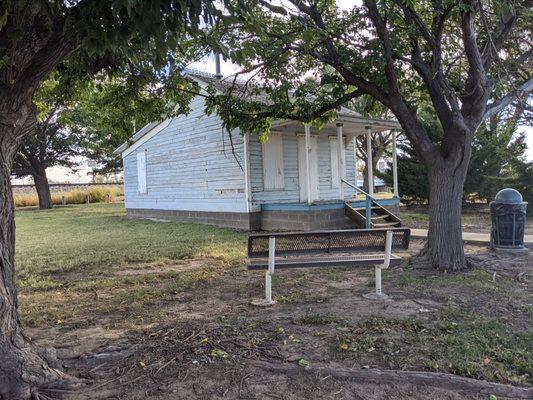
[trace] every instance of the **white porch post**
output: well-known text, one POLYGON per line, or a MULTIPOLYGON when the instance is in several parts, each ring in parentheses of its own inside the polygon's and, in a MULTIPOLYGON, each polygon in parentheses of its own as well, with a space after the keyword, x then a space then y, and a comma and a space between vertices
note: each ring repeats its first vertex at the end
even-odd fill
POLYGON ((345 164, 345 156, 343 140, 343 123, 336 123, 337 129, 338 153, 338 160, 339 192, 339 198, 344 201, 344 195, 343 184, 342 179, 344 178, 345 164))
POLYGON ((249 135, 245 134, 243 138, 244 167, 245 189, 246 212, 247 210, 248 214, 251 210, 251 205, 252 197, 250 179, 250 173, 249 150, 249 135))
POLYGON ((393 185, 393 194, 395 198, 399 197, 398 181, 397 160, 397 150, 396 135, 396 131, 392 129, 392 153, 393 185))
POLYGON ((309 154, 310 148, 310 127, 308 124, 304 124, 305 136, 305 157, 306 173, 307 195, 307 200, 308 204, 312 204, 311 189, 310 166, 309 154))
POLYGON ((373 165, 372 154, 372 148, 371 127, 367 125, 366 130, 366 145, 367 170, 368 188, 368 192, 372 197, 374 194, 374 187, 373 170, 372 163, 373 165))
POLYGON ((357 188, 358 178, 357 159, 357 136, 354 136, 353 141, 353 147, 354 167, 354 183, 357 188))

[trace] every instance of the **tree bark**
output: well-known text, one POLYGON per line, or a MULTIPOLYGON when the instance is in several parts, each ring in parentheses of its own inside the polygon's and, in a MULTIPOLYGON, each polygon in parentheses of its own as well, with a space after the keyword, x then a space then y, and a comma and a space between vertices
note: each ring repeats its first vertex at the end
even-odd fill
POLYGON ((40 395, 53 387, 64 387, 66 383, 71 384, 77 381, 60 371, 52 367, 48 363, 39 353, 38 349, 24 336, 18 314, 17 292, 15 282, 14 254, 15 242, 14 206, 10 180, 12 163, 21 141, 31 129, 27 126, 28 116, 21 112, 13 125, 0 124, 0 275, 0 400, 39 399, 47 398, 40 395))
MULTIPOLYGON (((36 112, 33 100, 34 95, 42 82, 57 65, 76 49, 77 45, 75 35, 69 35, 64 28, 69 14, 57 12, 55 7, 41 7, 32 3, 22 6, 13 6, 14 2, 10 2, 8 16, 2 27, 2 33, 19 31, 24 32, 23 37, 10 38, 2 37, 3 45, 1 54, 6 56, 11 62, 0 69, 0 400, 39 400, 51 397, 40 395, 50 388, 67 387, 80 382, 49 365, 48 361, 39 354, 39 350, 24 336, 18 315, 17 292, 15 284, 15 269, 14 260, 15 238, 14 207, 10 179, 13 160, 22 143, 33 131, 36 112)), ((69 10, 80 9, 76 6, 69 10)))
POLYGON ((35 188, 37 192, 39 201, 39 209, 51 209, 53 206, 50 190, 49 183, 47 177, 45 168, 41 168, 32 175, 34 180, 35 188))
POLYGON ((472 396, 487 396, 494 395, 500 397, 520 399, 531 399, 533 394, 533 388, 519 387, 458 376, 446 373, 419 371, 387 370, 373 369, 361 369, 310 365, 304 368, 298 365, 284 363, 280 364, 262 361, 251 361, 252 365, 270 372, 292 377, 304 374, 312 374, 316 377, 331 377, 338 379, 364 383, 372 383, 382 385, 392 384, 394 385, 407 383, 413 385, 423 387, 427 386, 466 394, 472 396))
POLYGON ((426 252, 433 267, 442 271, 457 271, 466 268, 461 223, 463 190, 468 162, 463 160, 462 164, 458 167, 445 163, 440 163, 428 168, 429 192, 429 228, 426 252))
MULTIPOLYGON (((368 164, 366 159, 365 162, 363 172, 363 190, 369 192, 369 188, 368 173, 368 164)), ((372 167, 374 179, 375 181, 375 173, 380 158, 382 157, 383 153, 382 151, 378 151, 380 152, 373 153, 372 163, 372 167)))

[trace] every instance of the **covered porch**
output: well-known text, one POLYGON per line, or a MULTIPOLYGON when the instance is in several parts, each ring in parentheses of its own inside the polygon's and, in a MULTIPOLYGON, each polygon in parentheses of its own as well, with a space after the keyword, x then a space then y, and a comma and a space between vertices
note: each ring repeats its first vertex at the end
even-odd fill
POLYGON ((273 126, 268 142, 260 143, 254 136, 247 136, 245 142, 246 197, 250 212, 258 214, 261 229, 305 230, 355 227, 351 219, 350 207, 365 215, 361 210, 369 205, 367 199, 372 199, 376 208, 384 207, 397 215, 399 208, 399 201, 396 150, 396 138, 399 125, 396 121, 369 119, 347 109, 342 109, 337 120, 318 129, 293 121, 277 121, 273 126), (391 158, 393 181, 391 190, 385 190, 384 182, 374 176, 371 147, 374 133, 391 131, 391 158), (357 155, 356 141, 364 140, 368 157, 367 180, 376 184, 369 186, 367 194, 362 191, 364 177, 361 173, 361 164, 357 155))

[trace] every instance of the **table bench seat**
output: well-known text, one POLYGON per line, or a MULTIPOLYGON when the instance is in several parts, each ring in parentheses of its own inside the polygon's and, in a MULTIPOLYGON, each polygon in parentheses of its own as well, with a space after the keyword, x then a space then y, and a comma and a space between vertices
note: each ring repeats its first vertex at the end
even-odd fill
MULTIPOLYGON (((319 255, 311 257, 300 256, 280 257, 275 257, 275 265, 276 269, 323 267, 333 266, 356 267, 373 266, 384 262, 385 258, 385 254, 361 254, 359 255, 319 255)), ((246 266, 248 270, 268 270, 268 258, 254 258, 247 261, 246 266)), ((389 265, 395 266, 401 263, 401 257, 391 253, 389 265)))
POLYGON ((410 239, 410 230, 403 228, 386 228, 382 229, 367 229, 297 232, 258 234, 250 235, 248 239, 248 259, 246 263, 247 270, 265 270, 265 298, 254 304, 261 305, 270 305, 276 303, 272 298, 271 286, 273 273, 277 269, 305 268, 320 267, 358 267, 375 266, 375 283, 376 289, 371 298, 382 299, 388 297, 382 293, 381 282, 381 269, 387 268, 391 265, 398 265, 401 261, 401 257, 392 253, 393 249, 404 250, 408 248, 410 239))

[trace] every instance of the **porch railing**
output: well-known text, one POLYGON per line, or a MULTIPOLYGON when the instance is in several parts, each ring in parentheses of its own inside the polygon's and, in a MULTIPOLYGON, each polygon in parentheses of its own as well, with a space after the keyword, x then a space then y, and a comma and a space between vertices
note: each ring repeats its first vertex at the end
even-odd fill
POLYGON ((354 189, 355 189, 357 196, 357 191, 365 196, 365 227, 369 230, 372 226, 371 216, 372 214, 372 203, 377 200, 371 195, 362 189, 351 183, 341 178, 341 182, 354 189))

